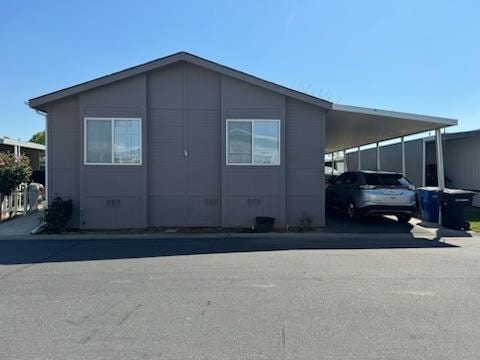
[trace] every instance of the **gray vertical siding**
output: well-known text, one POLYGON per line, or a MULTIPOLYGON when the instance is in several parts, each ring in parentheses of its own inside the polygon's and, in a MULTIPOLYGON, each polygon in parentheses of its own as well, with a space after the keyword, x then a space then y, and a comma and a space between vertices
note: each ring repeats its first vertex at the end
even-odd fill
POLYGON ((78 118, 78 97, 74 97, 51 104, 48 109, 47 118, 47 129, 48 135, 47 139, 48 155, 48 180, 47 189, 50 201, 59 196, 63 198, 68 198, 72 199, 74 212, 72 218, 72 226, 79 227, 80 191, 79 182, 80 154, 79 131, 80 128, 78 118))
POLYGON ((457 140, 447 140, 445 143, 444 159, 446 176, 450 178, 454 187, 457 188, 471 189, 480 191, 480 136, 476 136, 457 140))
POLYGON ((287 105, 286 154, 287 178, 287 223, 291 226, 298 226, 300 218, 304 215, 308 215, 313 218, 315 226, 324 226, 324 198, 325 176, 324 172, 325 124, 325 112, 321 109, 288 98, 287 105))
POLYGON ((424 171, 423 154, 423 139, 416 140, 405 142, 406 171, 406 175, 409 180, 417 187, 423 186, 423 175, 424 171))
MULTIPOLYGON (((407 178, 416 186, 422 186, 423 166, 423 139, 418 139, 405 142, 406 174, 407 178)), ((401 151, 401 143, 396 143, 380 147, 380 166, 382 171, 402 172, 401 151)), ((370 148, 361 151, 361 158, 362 170, 376 170, 376 148, 370 148)), ((347 165, 349 170, 358 170, 358 158, 357 151, 347 153, 347 165)))
POLYGON ((314 225, 324 226, 324 179, 323 161, 325 121, 325 110, 290 99, 285 96, 188 63, 178 63, 167 67, 87 91, 74 98, 50 106, 48 110, 48 131, 50 191, 73 199, 75 210, 73 225, 85 228, 134 228, 150 226, 211 226, 240 227, 253 225, 256 216, 272 216, 276 218, 276 226, 296 225, 304 212, 314 217, 314 225), (143 154, 142 165, 84 165, 83 152, 84 140, 83 135, 84 117, 142 117, 143 154), (225 120, 236 119, 279 119, 281 123, 281 166, 232 166, 225 163, 225 120), (117 200, 113 208, 111 200, 117 200))
MULTIPOLYGON (((223 225, 228 227, 245 226, 252 226, 255 216, 269 216, 276 217, 276 226, 285 226, 284 212, 285 206, 284 175, 285 159, 281 158, 281 166, 244 166, 226 165, 225 156, 222 161, 222 175, 224 179, 224 186, 222 190, 222 209, 223 225)), ((285 119, 284 115, 285 97, 281 95, 226 76, 222 76, 222 103, 223 115, 225 119, 280 119, 281 132, 285 132, 285 119)), ((223 145, 221 152, 226 152, 223 145)), ((223 137, 226 132, 222 131, 223 137)))
MULTIPOLYGON (((444 157, 445 175, 448 179, 447 186, 454 188, 475 190, 480 191, 480 162, 479 158, 480 152, 480 136, 475 136, 456 139, 446 139, 444 142, 444 157)), ((436 164, 436 153, 434 140, 427 143, 427 164, 436 164)))
POLYGON ((153 72, 148 77, 148 110, 150 115, 148 160, 149 164, 149 225, 154 226, 220 226, 220 116, 220 77, 216 73, 186 64, 181 64, 153 72), (184 150, 189 151, 185 157, 184 150))
MULTIPOLYGON (((77 134, 81 151, 76 161, 80 164, 80 226, 88 228, 138 228, 147 226, 147 191, 146 187, 147 165, 147 137, 148 119, 146 115, 145 101, 146 95, 146 79, 144 75, 134 77, 80 94, 77 121, 77 134), (83 152, 84 141, 83 126, 85 117, 138 117, 142 119, 143 156, 142 165, 84 165, 83 152)), ((52 153, 57 152, 53 148, 52 153)))

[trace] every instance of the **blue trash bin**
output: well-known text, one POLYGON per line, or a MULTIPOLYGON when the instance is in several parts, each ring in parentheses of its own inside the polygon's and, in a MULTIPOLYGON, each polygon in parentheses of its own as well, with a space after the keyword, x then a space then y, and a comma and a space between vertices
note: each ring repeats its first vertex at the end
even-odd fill
POLYGON ((423 187, 417 189, 417 194, 422 220, 427 222, 438 223, 439 219, 439 193, 441 192, 438 187, 423 187))

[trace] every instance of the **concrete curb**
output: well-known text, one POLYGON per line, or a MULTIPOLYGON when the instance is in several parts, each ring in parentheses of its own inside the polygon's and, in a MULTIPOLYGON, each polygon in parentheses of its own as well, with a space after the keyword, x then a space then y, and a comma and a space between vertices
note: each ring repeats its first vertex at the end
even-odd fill
MULTIPOLYGON (((32 235, 0 236, 0 241, 11 240, 27 240, 31 241, 38 240, 65 241, 80 240, 140 240, 144 239, 153 240, 170 240, 217 239, 295 239, 326 240, 340 238, 370 239, 407 237, 427 239, 436 239, 436 234, 432 233, 341 233, 319 232, 312 232, 310 233, 201 233, 163 234, 165 233, 149 234, 85 234, 51 234, 32 235)), ((455 237, 466 237, 459 235, 455 237)))

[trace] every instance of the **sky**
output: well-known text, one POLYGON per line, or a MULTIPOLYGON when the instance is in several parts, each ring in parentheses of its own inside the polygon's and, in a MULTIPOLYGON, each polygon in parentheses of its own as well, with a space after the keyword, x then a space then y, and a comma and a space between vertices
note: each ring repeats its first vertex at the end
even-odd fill
POLYGON ((161 1, 90 1, 53 1, 1 0, 0 8, 0 135, 27 140, 44 126, 44 118, 24 104, 28 99, 180 51, 187 51, 273 82, 338 103, 454 118, 459 120, 460 125, 447 131, 460 131, 480 128, 480 0, 357 1, 288 0, 186 1, 179 0, 161 1))

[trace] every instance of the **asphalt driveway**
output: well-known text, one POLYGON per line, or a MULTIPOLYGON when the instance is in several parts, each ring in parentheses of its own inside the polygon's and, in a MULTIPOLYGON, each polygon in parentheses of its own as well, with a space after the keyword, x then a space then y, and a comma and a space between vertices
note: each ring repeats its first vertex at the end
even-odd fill
POLYGON ((479 298, 480 294, 480 249, 478 238, 440 239, 402 234, 362 235, 336 234, 330 235, 284 236, 179 237, 170 239, 138 238, 110 240, 0 240, 0 359, 380 359, 477 359, 480 352, 479 298))

